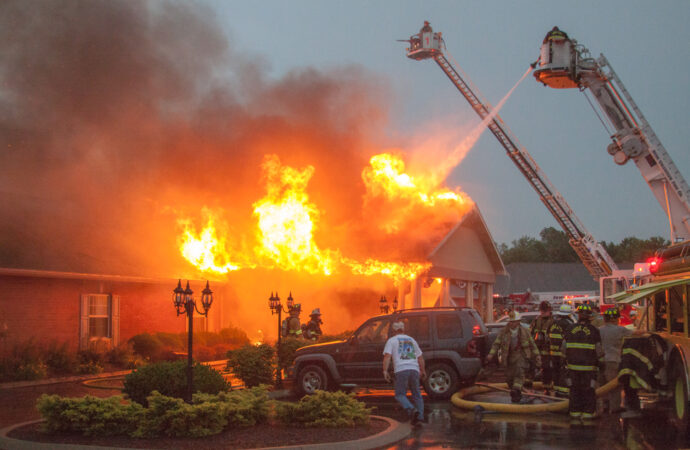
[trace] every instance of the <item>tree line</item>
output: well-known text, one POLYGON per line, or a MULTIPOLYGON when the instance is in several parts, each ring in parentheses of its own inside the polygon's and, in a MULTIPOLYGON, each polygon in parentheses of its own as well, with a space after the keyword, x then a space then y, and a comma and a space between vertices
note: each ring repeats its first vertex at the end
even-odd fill
MULTIPOLYGON (((498 246, 498 250, 505 264, 520 262, 550 262, 559 263, 580 261, 577 255, 570 245, 566 233, 553 227, 548 227, 541 230, 539 239, 527 236, 512 241, 511 246, 503 243, 498 246)), ((653 255, 656 250, 671 243, 662 237, 657 236, 646 239, 642 239, 635 237, 626 237, 618 243, 602 241, 603 246, 616 263, 631 263, 644 261, 653 255)))

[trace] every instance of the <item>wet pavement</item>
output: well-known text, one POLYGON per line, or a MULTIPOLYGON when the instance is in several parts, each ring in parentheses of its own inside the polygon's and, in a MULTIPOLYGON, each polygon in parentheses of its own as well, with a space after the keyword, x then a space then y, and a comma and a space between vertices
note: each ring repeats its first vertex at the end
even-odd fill
MULTIPOLYGON (((688 444, 683 442, 669 422, 665 412, 649 410, 639 419, 622 419, 617 415, 606 415, 598 419, 590 426, 572 425, 567 415, 562 413, 524 414, 510 414, 485 412, 480 415, 456 407, 449 401, 430 401, 425 396, 425 415, 427 423, 419 429, 415 429, 409 437, 388 449, 442 448, 475 449, 587 449, 662 449, 687 448, 688 444)), ((400 420, 404 420, 404 413, 395 400, 392 390, 371 390, 356 393, 359 399, 376 408, 374 413, 400 420)), ((482 400, 508 402, 507 393, 484 394, 482 400)))

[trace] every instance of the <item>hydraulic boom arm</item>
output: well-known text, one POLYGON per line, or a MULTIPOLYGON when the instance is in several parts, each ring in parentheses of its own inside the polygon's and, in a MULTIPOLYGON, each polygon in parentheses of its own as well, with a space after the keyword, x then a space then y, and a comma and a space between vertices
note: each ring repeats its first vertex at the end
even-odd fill
MULTIPOLYGON (((569 237, 570 244, 595 280, 608 275, 618 267, 603 247, 590 235, 561 195, 552 185, 528 152, 521 146, 497 113, 487 126, 504 148, 508 155, 538 194, 540 199, 558 222, 569 237)), ((444 56, 442 49, 443 42, 441 33, 434 33, 426 21, 425 25, 420 32, 409 39, 410 46, 407 50, 407 56, 414 60, 433 59, 467 100, 474 111, 484 120, 491 112, 489 106, 484 103, 444 56)))
POLYGON ((597 59, 592 58, 587 49, 568 37, 566 33, 554 27, 546 36, 542 44, 540 57, 534 65, 534 75, 537 80, 548 86, 556 88, 578 88, 583 91, 589 89, 613 129, 612 140, 607 149, 617 164, 622 165, 631 160, 635 163, 669 220, 671 242, 690 240, 690 188, 638 107, 606 58, 602 55, 597 59))

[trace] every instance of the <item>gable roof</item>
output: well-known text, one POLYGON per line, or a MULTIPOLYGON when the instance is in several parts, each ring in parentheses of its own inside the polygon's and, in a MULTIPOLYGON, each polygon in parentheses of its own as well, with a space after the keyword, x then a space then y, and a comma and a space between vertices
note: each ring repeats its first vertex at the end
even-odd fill
POLYGON ((512 263, 505 266, 509 275, 505 277, 499 277, 494 287, 494 292, 504 296, 513 293, 529 291, 533 292, 593 291, 599 291, 598 282, 594 280, 582 263, 578 262, 571 263, 512 263))
POLYGON ((503 275, 507 273, 491 235, 479 210, 475 205, 438 244, 429 255, 428 260, 433 264, 428 273, 429 277, 441 277, 494 283, 497 275, 503 275))

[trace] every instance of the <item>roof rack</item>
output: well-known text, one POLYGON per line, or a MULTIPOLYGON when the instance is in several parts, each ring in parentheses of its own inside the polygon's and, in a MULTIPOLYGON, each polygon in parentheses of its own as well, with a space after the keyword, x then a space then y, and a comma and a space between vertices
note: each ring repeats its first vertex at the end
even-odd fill
POLYGON ((466 306, 439 306, 437 307, 429 307, 411 308, 403 309, 395 311, 390 315, 398 314, 404 312, 420 311, 439 310, 455 310, 474 309, 466 306))

